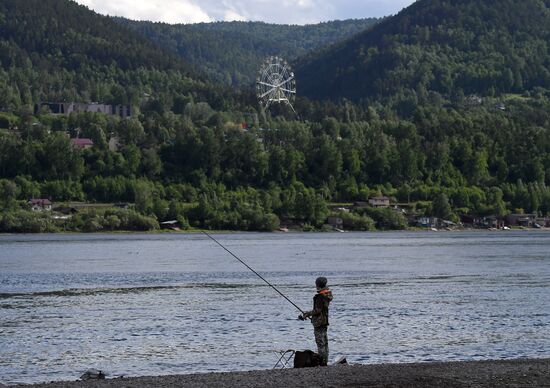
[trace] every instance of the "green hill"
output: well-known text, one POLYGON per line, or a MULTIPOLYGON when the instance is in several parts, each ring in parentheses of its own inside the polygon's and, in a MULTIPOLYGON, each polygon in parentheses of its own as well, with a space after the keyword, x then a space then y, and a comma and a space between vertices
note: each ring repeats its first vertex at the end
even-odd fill
MULTIPOLYGON (((278 106, 263 112, 252 93, 198 79, 182 59, 118 23, 67 0, 0 0, 0 232, 148 230, 158 228, 159 222, 178 220, 181 225, 212 229, 273 230, 288 223, 308 229, 323 227, 329 213, 343 218, 345 229, 401 229, 408 223, 401 211, 358 208, 349 213, 329 209, 328 202, 351 203, 382 195, 392 197, 392 203, 406 204, 410 215, 434 216, 455 221, 463 214, 477 217, 527 212, 550 216, 550 96, 548 92, 548 1, 499 2, 498 8, 490 1, 421 1, 393 18, 321 54, 312 54, 313 62, 299 67, 298 90, 315 97, 331 97, 333 101, 297 98, 295 107, 300 117, 278 106), (53 115, 44 110, 32 112, 32 104, 42 101, 69 101, 129 104, 136 108, 129 119, 93 111, 53 115), (71 213, 72 202, 131 203, 129 210, 99 206, 80 210, 65 223, 28 211, 28 198, 50 198, 71 213), (91 139, 94 146, 81 148, 69 139, 78 136, 91 139), (366 99, 367 104, 336 100, 340 97, 366 99), (504 96, 466 96, 473 93, 504 96)), ((221 24, 200 28, 253 28, 256 24, 221 24)), ((221 41, 224 45, 237 44, 239 39, 221 41)), ((273 42, 284 41, 273 32, 273 42)), ((203 55, 221 53, 204 49, 203 55)))
POLYGON ((260 63, 269 55, 280 55, 290 62, 310 52, 350 37, 375 25, 380 19, 375 18, 339 21, 334 21, 307 26, 269 24, 261 22, 222 22, 181 25, 135 21, 122 18, 114 18, 119 22, 147 37, 159 45, 179 55, 213 80, 229 85, 240 85, 249 86, 254 82, 260 63))
POLYGON ((179 93, 185 93, 192 83, 197 89, 202 82, 182 59, 168 52, 127 28, 72 1, 62 0, 0 0, 0 110, 11 110, 23 105, 29 105, 42 101, 98 101, 108 103, 139 104, 144 95, 155 95, 177 89, 179 93))
POLYGON ((445 97, 464 94, 492 95, 506 93, 521 93, 538 87, 547 88, 550 84, 550 0, 500 0, 420 0, 393 17, 387 19, 370 30, 360 34, 345 42, 302 60, 296 70, 301 93, 313 98, 346 98, 354 100, 388 97, 407 98, 414 103, 425 101, 430 98, 430 92, 435 92, 445 97))
POLYGON ((110 18, 99 15, 72 1, 60 0, 46 0, 42 1, 26 0, 1 0, 0 5, 0 35, 3 47, 0 53, 3 67, 21 64, 27 57, 32 61, 38 60, 37 64, 72 69, 85 65, 110 65, 114 63, 122 69, 134 69, 138 67, 187 70, 180 59, 170 55, 136 34, 132 33, 125 27, 113 22, 110 18))

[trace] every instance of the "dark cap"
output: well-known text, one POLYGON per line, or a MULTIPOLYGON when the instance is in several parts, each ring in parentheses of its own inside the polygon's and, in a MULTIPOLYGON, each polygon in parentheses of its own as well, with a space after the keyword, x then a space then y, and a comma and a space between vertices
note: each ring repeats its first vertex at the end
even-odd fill
POLYGON ((327 278, 325 277, 318 277, 315 282, 317 288, 322 288, 326 287, 327 283, 327 278))

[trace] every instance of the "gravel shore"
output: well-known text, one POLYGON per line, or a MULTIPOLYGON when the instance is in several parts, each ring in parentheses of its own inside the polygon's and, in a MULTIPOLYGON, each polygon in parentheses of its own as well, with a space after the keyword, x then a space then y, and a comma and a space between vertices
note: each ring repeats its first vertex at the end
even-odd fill
POLYGON ((90 387, 111 388, 133 387, 137 388, 170 387, 292 387, 454 387, 550 387, 550 359, 526 359, 524 360, 485 361, 434 363, 363 365, 344 365, 321 368, 270 370, 243 372, 196 374, 152 377, 140 377, 68 382, 54 382, 46 384, 22 385, 17 387, 50 388, 86 388, 90 387))

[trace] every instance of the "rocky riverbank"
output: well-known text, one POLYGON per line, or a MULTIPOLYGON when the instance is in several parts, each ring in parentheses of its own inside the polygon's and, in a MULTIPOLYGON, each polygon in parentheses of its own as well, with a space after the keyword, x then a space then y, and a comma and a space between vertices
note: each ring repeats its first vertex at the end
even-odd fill
POLYGON ((530 359, 526 360, 485 361, 436 363, 361 365, 345 365, 322 368, 270 370, 243 372, 196 374, 152 377, 138 377, 68 382, 53 382, 45 384, 23 385, 17 387, 50 388, 86 388, 90 387, 107 388, 133 387, 138 388, 179 387, 275 387, 432 387, 550 387, 550 359, 530 359))

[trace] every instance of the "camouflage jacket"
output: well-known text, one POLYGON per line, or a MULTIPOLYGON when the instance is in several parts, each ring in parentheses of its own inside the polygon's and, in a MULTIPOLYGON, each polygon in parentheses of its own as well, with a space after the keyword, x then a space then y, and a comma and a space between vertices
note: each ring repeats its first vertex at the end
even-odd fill
POLYGON ((313 310, 306 312, 305 316, 311 317, 311 322, 314 327, 325 327, 329 325, 329 305, 333 298, 331 291, 327 288, 323 288, 314 296, 313 301, 313 310))

